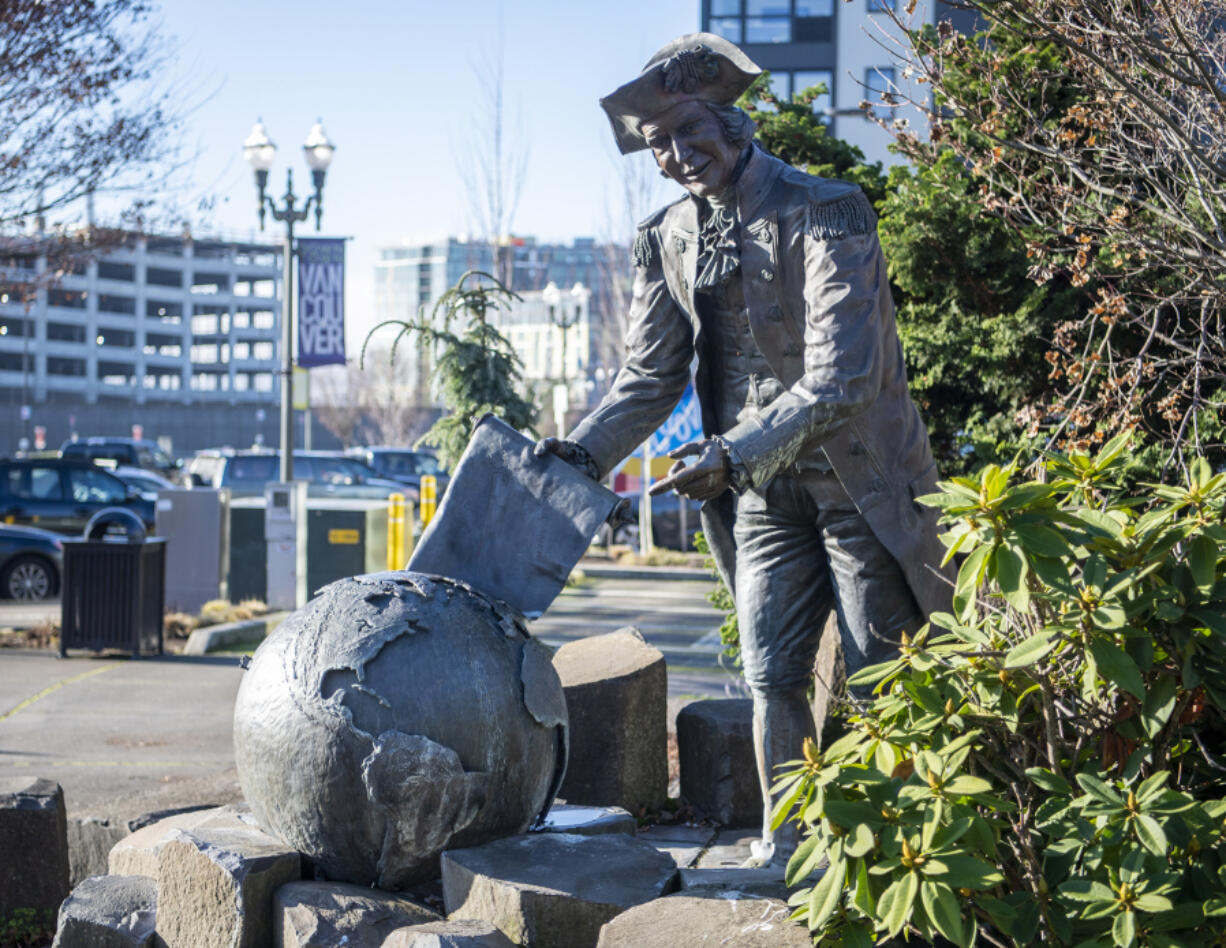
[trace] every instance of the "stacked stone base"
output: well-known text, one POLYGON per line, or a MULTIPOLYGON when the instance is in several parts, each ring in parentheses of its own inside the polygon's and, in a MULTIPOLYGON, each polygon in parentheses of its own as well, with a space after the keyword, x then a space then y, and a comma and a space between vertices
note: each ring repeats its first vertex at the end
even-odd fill
MULTIPOLYGON (((54 948, 503 948, 514 945, 556 948, 684 948, 688 945, 808 945, 809 934, 790 921, 781 869, 741 870, 756 830, 737 831, 706 825, 655 825, 639 830, 637 818, 664 802, 665 678, 662 656, 629 629, 563 649, 558 656, 572 723, 582 722, 564 795, 541 830, 476 847, 443 852, 436 881, 409 892, 391 892, 318 879, 310 861, 260 829, 245 806, 202 808, 114 826, 102 821, 67 822, 61 788, 42 779, 0 789, 0 915, 17 904, 59 911, 54 948)), ((726 825, 752 821, 752 752, 746 740, 748 703, 703 702, 678 719, 683 782, 709 816, 726 825)))

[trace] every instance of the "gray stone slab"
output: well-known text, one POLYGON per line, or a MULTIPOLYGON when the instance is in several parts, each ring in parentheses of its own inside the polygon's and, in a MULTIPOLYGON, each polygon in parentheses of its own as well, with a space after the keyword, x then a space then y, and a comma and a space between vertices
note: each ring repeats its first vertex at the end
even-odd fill
POLYGON ((761 838, 761 831, 754 829, 725 829, 719 831, 715 838, 697 862, 697 868, 722 868, 739 867, 751 857, 750 843, 761 838))
POLYGON ((282 885, 300 876, 300 855, 269 835, 250 829, 197 828, 193 830, 175 829, 159 848, 157 868, 158 936, 168 948, 264 948, 273 942, 273 893, 282 885))
POLYGON ((784 867, 772 865, 764 868, 721 867, 693 868, 683 868, 679 871, 680 889, 690 894, 736 892, 786 901, 789 893, 784 880, 784 867))
MULTIPOLYGON (((159 850, 175 830, 211 829, 258 830, 257 824, 245 806, 226 806, 177 812, 148 824, 123 837, 112 846, 108 855, 106 872, 115 875, 143 875, 156 881, 159 850)), ((142 817, 131 822, 138 824, 144 821, 142 817)))
POLYGON ((640 828, 636 834, 637 838, 652 845, 660 851, 670 856, 679 867, 687 867, 695 865, 700 856, 714 840, 716 836, 716 828, 703 825, 669 824, 656 824, 651 826, 640 828))
POLYGON ((59 785, 45 778, 0 778, 0 864, 0 917, 10 914, 13 909, 24 908, 55 914, 69 891, 70 870, 64 797, 59 785))
POLYGON ((760 826, 763 816, 762 795, 758 779, 753 746, 752 723, 753 708, 751 699, 718 699, 691 702, 678 713, 676 722, 680 775, 680 790, 683 798, 712 820, 724 826, 760 826))
POLYGON ((583 836, 547 833, 513 837, 475 848, 445 852, 442 858, 444 898, 449 917, 477 919, 495 924, 514 944, 546 948, 590 948, 596 944, 600 926, 628 907, 666 895, 675 885, 676 868, 673 860, 646 842, 622 835, 583 836))
POLYGON ((646 643, 637 629, 625 628, 612 633, 569 641, 557 650, 553 662, 563 686, 570 722, 570 749, 566 775, 559 795, 570 804, 623 807, 633 814, 662 807, 667 795, 667 673, 663 653, 646 643))
POLYGON ((783 901, 723 893, 700 896, 689 894, 674 895, 634 907, 619 915, 602 928, 596 948, 695 948, 699 946, 734 946, 738 948, 812 948, 812 941, 805 927, 789 920, 791 911, 783 901))
POLYGON ((627 811, 620 807, 600 807, 563 804, 555 804, 550 809, 542 826, 533 830, 537 832, 549 832, 591 836, 612 833, 634 835, 637 828, 637 820, 627 811))
POLYGON ((403 896, 352 884, 316 881, 294 881, 282 885, 274 894, 274 946, 281 948, 380 948, 389 934, 398 928, 443 920, 438 913, 403 896))
POLYGON ((458 919, 409 927, 392 932, 382 944, 381 948, 513 948, 513 943, 493 924, 472 920, 458 919))
POLYGON ((97 817, 67 819, 67 836, 70 865, 70 885, 74 887, 83 880, 90 877, 107 874, 109 853, 116 843, 131 834, 126 822, 97 817))
POLYGON ((156 887, 153 881, 143 876, 112 876, 100 875, 83 880, 76 886, 60 908, 55 939, 51 948, 153 948, 156 917, 156 887))

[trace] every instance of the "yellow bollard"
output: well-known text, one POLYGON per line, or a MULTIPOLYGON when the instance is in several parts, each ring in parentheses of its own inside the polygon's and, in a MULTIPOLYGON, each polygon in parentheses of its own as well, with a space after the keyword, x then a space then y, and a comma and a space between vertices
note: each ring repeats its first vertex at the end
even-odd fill
POLYGON ((437 509, 437 481, 434 475, 423 475, 420 482, 420 507, 421 519, 423 526, 428 525, 432 519, 437 509))
POLYGON ((392 493, 388 499, 388 523, 387 570, 402 570, 405 564, 404 551, 405 519, 406 496, 400 493, 392 493))

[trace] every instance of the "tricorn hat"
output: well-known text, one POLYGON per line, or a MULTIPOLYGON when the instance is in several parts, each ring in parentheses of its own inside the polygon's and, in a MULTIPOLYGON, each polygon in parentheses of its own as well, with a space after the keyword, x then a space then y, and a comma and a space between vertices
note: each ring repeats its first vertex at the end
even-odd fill
POLYGON ((680 36, 655 53, 637 77, 599 101, 609 118, 621 154, 628 154, 648 147, 640 128, 642 123, 682 102, 695 100, 724 105, 732 104, 762 71, 739 47, 720 36, 701 32, 680 36))

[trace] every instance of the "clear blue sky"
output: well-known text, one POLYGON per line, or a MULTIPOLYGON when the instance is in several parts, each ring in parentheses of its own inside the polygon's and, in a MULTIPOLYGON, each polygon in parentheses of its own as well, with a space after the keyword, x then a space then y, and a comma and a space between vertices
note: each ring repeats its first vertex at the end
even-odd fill
MULTIPOLYGON (((196 228, 246 236, 256 228, 253 176, 241 156, 241 143, 259 116, 280 150, 269 181, 275 196, 284 192, 286 167, 293 167, 297 193, 307 192, 310 178, 301 154, 301 143, 318 115, 338 148, 325 190, 324 235, 349 235, 348 337, 368 324, 375 248, 407 239, 469 232, 472 221, 457 163, 462 160, 466 129, 483 106, 475 69, 497 49, 501 7, 507 116, 520 115, 529 150, 529 164, 514 225, 514 232, 550 240, 611 233, 610 208, 620 197, 619 161, 598 99, 635 75, 653 52, 675 36, 698 29, 699 0, 616 0, 612 2, 461 0, 428 3, 421 0, 278 0, 162 0, 161 24, 177 41, 176 85, 198 104, 188 115, 186 144, 195 157, 188 170, 196 228)), ((268 237, 281 237, 283 226, 269 221, 268 237)))

